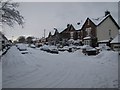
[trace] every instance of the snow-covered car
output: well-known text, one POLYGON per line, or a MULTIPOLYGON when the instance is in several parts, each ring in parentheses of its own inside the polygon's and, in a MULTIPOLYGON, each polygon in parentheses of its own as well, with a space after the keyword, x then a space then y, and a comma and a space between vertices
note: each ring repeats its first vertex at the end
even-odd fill
POLYGON ((71 45, 73 46, 69 46, 68 52, 73 52, 81 48, 79 46, 71 45))
POLYGON ((41 43, 35 43, 35 46, 38 47, 38 48, 43 46, 43 44, 41 43))
POLYGON ((31 48, 35 48, 37 47, 33 44, 31 44, 30 46, 31 48))
POLYGON ((26 44, 17 44, 16 46, 17 48, 21 53, 22 54, 27 54, 28 52, 26 44))
POLYGON ((108 46, 104 44, 100 44, 99 46, 101 49, 102 50, 110 50, 112 49, 108 46))
POLYGON ((65 46, 64 45, 63 50, 68 51, 69 50, 69 46, 65 46))
POLYGON ((17 44, 17 48, 21 51, 26 51, 27 49, 26 45, 24 44, 17 44))
POLYGON ((81 47, 82 50, 82 54, 83 52, 86 56, 87 52, 85 52, 91 49, 94 49, 92 47, 88 45, 85 45, 81 47))
POLYGON ((85 50, 92 49, 92 47, 88 45, 84 45, 80 47, 82 48, 80 49, 87 49, 85 50))
POLYGON ((86 50, 86 54, 89 55, 97 55, 98 53, 97 54, 97 49, 95 48, 90 49, 86 50))
POLYGON ((65 46, 63 47, 59 47, 58 50, 61 51, 68 51, 69 50, 69 46, 65 46))
POLYGON ((27 49, 26 51, 21 51, 21 54, 28 54, 28 53, 27 49))
POLYGON ((81 49, 77 46, 65 46, 62 48, 58 48, 59 51, 65 51, 72 52, 76 50, 81 49))
POLYGON ((45 45, 43 46, 39 49, 50 53, 54 53, 58 54, 59 53, 57 48, 58 47, 54 46, 45 45))
POLYGON ((57 49, 53 49, 49 51, 51 52, 49 53, 53 53, 58 54, 59 53, 57 49))
POLYGON ((62 48, 58 48, 58 51, 64 51, 66 50, 62 48))
POLYGON ((53 53, 58 54, 59 53, 57 47, 55 46, 51 46, 49 47, 50 53, 53 53))
POLYGON ((48 45, 44 45, 39 49, 41 50, 49 52, 50 50, 48 45))

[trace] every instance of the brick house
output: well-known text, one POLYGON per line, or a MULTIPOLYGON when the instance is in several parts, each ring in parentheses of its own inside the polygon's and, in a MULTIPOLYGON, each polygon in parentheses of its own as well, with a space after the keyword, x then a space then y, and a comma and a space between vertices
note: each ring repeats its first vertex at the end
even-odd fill
POLYGON ((75 29, 73 25, 72 24, 68 24, 67 26, 68 27, 64 29, 60 34, 60 36, 62 43, 67 44, 73 43, 79 39, 80 39, 80 31, 75 29))
POLYGON ((90 45, 90 46, 94 47, 98 46, 99 43, 104 43, 108 45, 110 45, 110 41, 114 38, 115 38, 118 33, 119 28, 120 28, 119 26, 112 16, 109 11, 106 11, 104 16, 97 18, 89 18, 89 17, 85 19, 85 21, 80 23, 80 27, 77 31, 72 24, 68 24, 66 28, 61 32, 59 33, 56 29, 54 35, 50 35, 52 34, 50 32, 47 39, 48 41, 49 42, 55 44, 59 43, 66 44, 67 44, 69 40, 70 41, 74 40, 75 41, 79 40, 83 43, 82 44, 86 45, 90 45), (108 42, 103 42, 106 41, 108 42))
POLYGON ((60 34, 56 28, 55 31, 53 35, 52 35, 50 31, 49 34, 47 38, 47 41, 49 45, 55 45, 59 43, 60 39, 60 34))
POLYGON ((83 42, 85 45, 89 45, 93 47, 97 46, 98 43, 103 41, 106 40, 110 41, 112 38, 116 38, 115 37, 118 33, 119 28, 120 28, 118 24, 116 22, 111 15, 109 11, 106 11, 104 16, 100 17, 96 19, 92 18, 87 18, 84 23, 80 30, 81 34, 81 38, 83 42))
POLYGON ((64 29, 60 34, 62 40, 68 40, 72 38, 72 39, 76 40, 77 38, 77 32, 73 25, 72 24, 68 24, 67 26, 68 27, 64 29))
POLYGON ((86 45, 94 46, 95 45, 96 46, 94 42, 94 39, 95 41, 97 37, 96 32, 96 25, 92 22, 90 18, 87 18, 85 22, 80 30, 81 34, 80 33, 81 37, 80 39, 84 42, 83 43, 86 45))
POLYGON ((53 35, 52 35, 50 31, 49 34, 47 38, 47 40, 49 44, 50 45, 54 45, 59 43, 60 44, 65 45, 69 43, 67 42, 71 39, 75 40, 79 39, 77 38, 78 36, 78 32, 77 31, 72 24, 68 24, 67 26, 63 31, 59 33, 57 29, 55 29, 55 31, 53 35))

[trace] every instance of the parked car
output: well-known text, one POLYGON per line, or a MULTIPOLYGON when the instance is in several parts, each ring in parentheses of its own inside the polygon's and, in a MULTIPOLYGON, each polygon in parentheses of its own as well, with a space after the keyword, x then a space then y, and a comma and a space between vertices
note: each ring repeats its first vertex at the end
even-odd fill
POLYGON ((53 53, 58 54, 59 53, 57 47, 55 46, 51 46, 49 47, 50 53, 53 53))
POLYGON ((35 43, 35 46, 38 47, 38 48, 43 46, 43 44, 41 43, 35 43))
POLYGON ((27 49, 26 45, 22 44, 17 44, 17 48, 21 51, 26 51, 27 49))
POLYGON ((69 50, 69 46, 65 46, 64 45, 63 50, 68 51, 69 50))
POLYGON ((88 45, 85 45, 81 47, 82 51, 85 55, 97 55, 99 52, 100 48, 96 47, 97 48, 94 48, 88 45))
POLYGON ((19 51, 21 51, 21 54, 27 54, 28 53, 27 48, 28 47, 24 44, 17 44, 16 46, 19 51))
POLYGON ((41 47, 40 50, 46 51, 46 52, 58 54, 59 53, 57 48, 58 47, 54 46, 45 45, 41 47))
POLYGON ((35 48, 37 47, 33 44, 31 44, 30 46, 31 48, 35 48))
POLYGON ((49 51, 51 52, 49 53, 53 53, 58 54, 59 53, 57 49, 53 49, 49 51))
POLYGON ((87 52, 86 51, 90 49, 92 49, 92 47, 88 45, 85 45, 81 47, 82 51, 82 54, 83 52, 86 56, 87 52))
POLYGON ((93 48, 93 49, 86 50, 87 55, 97 55, 97 49, 93 48))
POLYGON ((28 53, 27 49, 26 51, 21 51, 21 54, 28 54, 28 53))
POLYGON ((68 52, 72 52, 73 51, 71 47, 70 49, 69 47, 68 52))
POLYGON ((50 50, 48 45, 42 45, 44 46, 40 47, 40 51, 41 50, 49 52, 50 50))
POLYGON ((66 50, 62 48, 58 48, 58 51, 64 51, 66 50))

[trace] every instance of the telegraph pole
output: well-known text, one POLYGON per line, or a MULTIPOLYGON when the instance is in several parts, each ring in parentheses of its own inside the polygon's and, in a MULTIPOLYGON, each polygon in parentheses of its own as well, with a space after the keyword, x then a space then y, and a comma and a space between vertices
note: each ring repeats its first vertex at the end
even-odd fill
POLYGON ((44 28, 44 36, 43 40, 44 38, 44 44, 46 41, 45 36, 45 32, 46 30, 44 28))
POLYGON ((45 34, 46 30, 44 28, 44 37, 45 39, 45 34))

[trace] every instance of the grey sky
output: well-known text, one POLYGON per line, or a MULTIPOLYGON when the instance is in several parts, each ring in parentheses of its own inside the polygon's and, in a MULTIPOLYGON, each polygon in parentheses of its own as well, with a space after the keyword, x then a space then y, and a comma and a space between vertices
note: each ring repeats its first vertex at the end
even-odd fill
POLYGON ((24 16, 25 20, 25 26, 23 29, 18 26, 15 26, 15 28, 9 28, 5 26, 4 31, 4 32, 8 38, 11 38, 13 35, 15 39, 16 38, 19 36, 24 35, 31 35, 37 37, 43 37, 44 28, 46 31, 46 36, 48 35, 49 31, 54 32, 53 28, 55 27, 59 30, 57 31, 61 31, 65 29, 67 24, 69 23, 74 25, 75 27, 79 28, 79 26, 77 26, 77 22, 78 22, 85 19, 87 17, 91 17, 95 18, 99 17, 104 16, 104 12, 105 10, 109 10, 111 13, 111 14, 116 21, 118 20, 118 3, 116 2, 83 2, 85 3, 79 2, 61 2, 57 3, 53 2, 44 2, 46 3, 40 2, 21 2, 20 5, 19 9, 22 15, 24 16))

